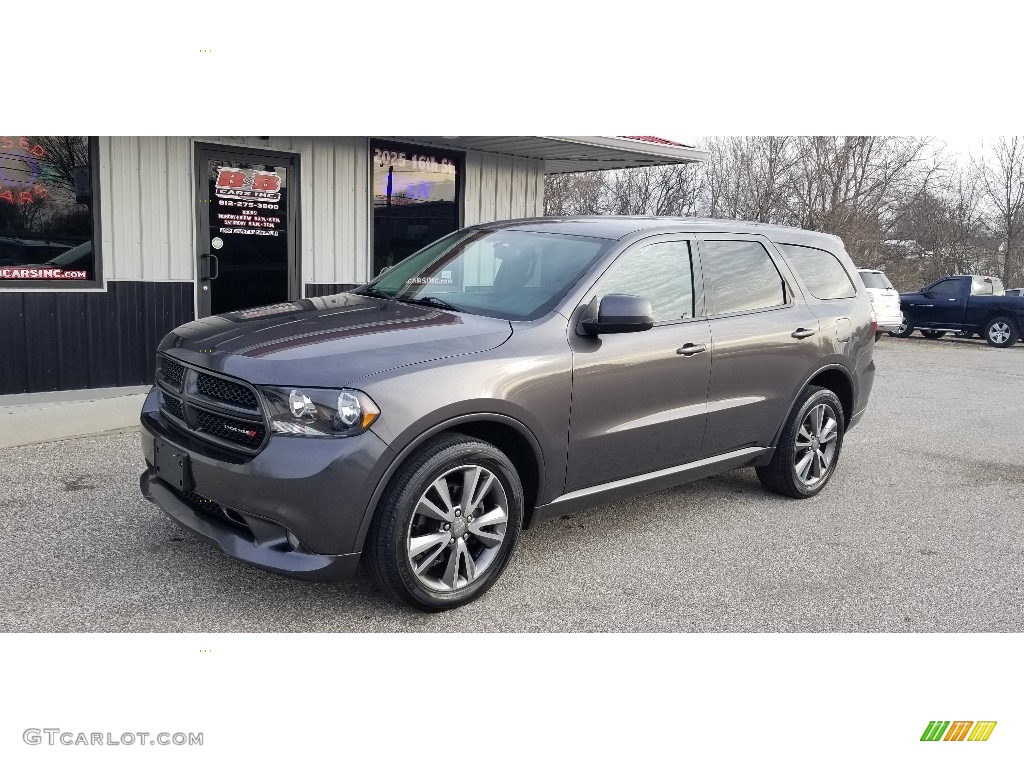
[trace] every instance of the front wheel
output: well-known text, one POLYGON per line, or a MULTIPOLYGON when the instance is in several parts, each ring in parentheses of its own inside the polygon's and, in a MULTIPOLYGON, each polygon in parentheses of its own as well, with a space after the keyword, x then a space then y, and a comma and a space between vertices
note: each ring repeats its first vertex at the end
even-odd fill
POLYGON ((992 346, 1006 348, 1013 346, 1019 337, 1019 331, 1013 319, 1008 317, 998 317, 989 321, 984 328, 983 336, 988 343, 992 346))
POLYGON ((921 335, 928 339, 937 339, 941 338, 947 334, 943 331, 925 330, 921 330, 921 335))
POLYGON ((804 389, 790 413, 771 461, 768 465, 756 468, 757 477, 765 487, 777 493, 795 498, 808 498, 820 492, 831 478, 839 458, 844 436, 844 419, 842 404, 832 390, 810 385, 804 389))
POLYGON ((508 457, 493 445, 461 434, 447 433, 428 442, 409 459, 388 486, 367 537, 365 558, 371 576, 384 592, 421 610, 436 611, 463 605, 482 595, 498 578, 512 555, 522 523, 524 496, 518 473, 508 457))
POLYGON ((889 332, 890 336, 901 338, 907 338, 914 332, 915 328, 911 320, 907 315, 903 315, 902 323, 897 329, 889 332))

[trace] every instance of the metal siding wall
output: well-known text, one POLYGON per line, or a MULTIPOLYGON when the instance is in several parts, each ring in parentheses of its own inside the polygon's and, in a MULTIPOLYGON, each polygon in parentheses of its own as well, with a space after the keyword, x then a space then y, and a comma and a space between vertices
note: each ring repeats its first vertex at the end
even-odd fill
POLYGON ((464 173, 463 195, 464 205, 464 225, 470 225, 503 219, 530 217, 543 214, 543 161, 477 152, 467 152, 464 173))
POLYGON ((369 278, 369 238, 368 139, 364 137, 311 138, 273 137, 269 141, 253 137, 101 137, 100 148, 102 253, 106 280, 195 280, 195 209, 193 167, 193 141, 239 146, 261 147, 298 153, 300 160, 300 181, 302 282, 359 283, 369 278))
POLYGON ((193 284, 180 282, 112 281, 104 292, 13 292, 0 294, 0 323, 8 332, 0 336, 0 394, 146 384, 152 381, 155 350, 160 338, 177 326, 193 319, 193 284))

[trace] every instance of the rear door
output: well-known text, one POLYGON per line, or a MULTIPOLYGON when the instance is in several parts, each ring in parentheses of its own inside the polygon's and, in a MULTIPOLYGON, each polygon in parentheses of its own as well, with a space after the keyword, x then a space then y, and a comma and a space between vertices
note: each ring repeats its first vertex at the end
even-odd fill
POLYGON ((769 445, 787 415, 795 395, 820 357, 819 321, 802 300, 788 267, 768 239, 757 235, 711 234, 700 237, 699 252, 711 337, 711 368, 707 423, 701 454, 709 457, 749 447, 769 445))

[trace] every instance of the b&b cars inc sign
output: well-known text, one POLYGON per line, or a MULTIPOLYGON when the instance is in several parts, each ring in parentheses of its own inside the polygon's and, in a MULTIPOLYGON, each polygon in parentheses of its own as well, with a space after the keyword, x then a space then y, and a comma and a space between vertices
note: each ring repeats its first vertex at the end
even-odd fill
POLYGON ((223 234, 266 235, 277 236, 283 224, 282 177, 274 171, 243 169, 232 167, 217 167, 214 185, 216 204, 214 208, 216 221, 210 223, 223 234))

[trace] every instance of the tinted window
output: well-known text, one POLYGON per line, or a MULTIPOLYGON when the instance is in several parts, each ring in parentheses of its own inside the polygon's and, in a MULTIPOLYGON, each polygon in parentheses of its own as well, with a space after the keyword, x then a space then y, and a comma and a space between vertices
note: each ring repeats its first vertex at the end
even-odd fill
POLYGON ((954 280, 945 280, 934 285, 928 289, 929 293, 936 296, 953 297, 959 297, 962 291, 960 281, 954 280))
POLYGON ((652 244, 631 249, 620 256, 598 287, 597 294, 604 295, 615 293, 638 296, 650 300, 655 323, 669 323, 694 316, 694 302, 692 268, 689 244, 686 240, 652 244))
POLYGON ((515 320, 534 319, 551 310, 607 250, 612 241, 589 237, 509 230, 463 230, 425 248, 396 265, 356 292, 393 297, 400 301, 445 303, 460 311, 515 320))
POLYGON ((30 285, 70 284, 97 280, 93 243, 93 230, 98 211, 93 196, 92 170, 94 160, 89 139, 83 136, 0 136, 0 286, 12 280, 28 280, 30 285))
POLYGON ((819 299, 853 298, 856 294, 856 290, 849 276, 835 255, 824 250, 802 246, 781 244, 781 248, 787 257, 791 265, 812 295, 819 299))
POLYGON ((752 241, 706 241, 701 244, 702 261, 705 277, 710 278, 713 312, 719 314, 753 310, 786 304, 785 283, 766 250, 760 243, 752 241))
POLYGON ((863 271, 859 273, 866 288, 877 289, 894 289, 891 283, 883 272, 867 272, 863 271))

